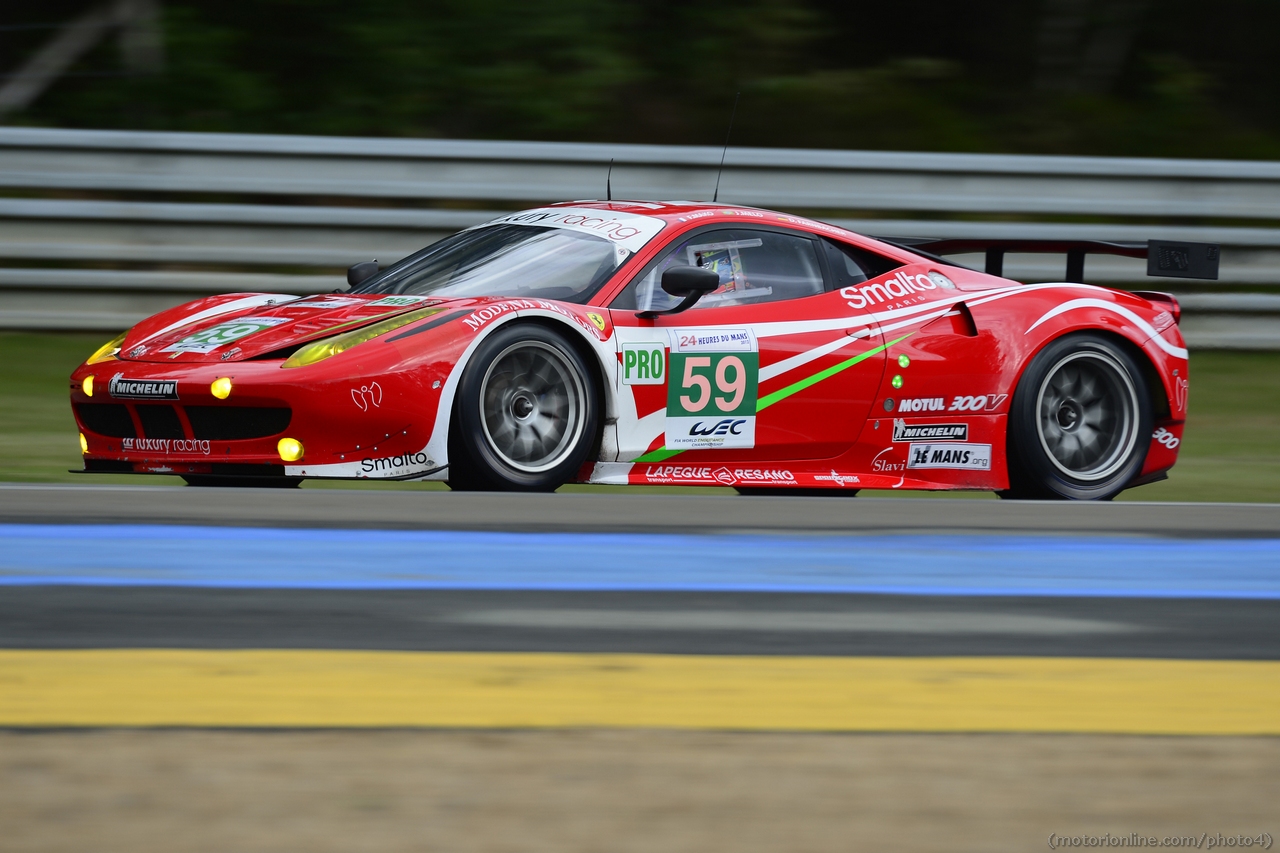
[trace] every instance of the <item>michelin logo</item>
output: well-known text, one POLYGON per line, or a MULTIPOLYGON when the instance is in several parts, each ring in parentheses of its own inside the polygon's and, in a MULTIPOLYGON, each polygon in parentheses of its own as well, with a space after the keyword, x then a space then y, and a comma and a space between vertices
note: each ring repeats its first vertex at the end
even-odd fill
POLYGON ((123 374, 117 373, 111 379, 108 388, 109 395, 114 398, 123 399, 158 400, 174 400, 178 399, 176 380, 152 380, 148 379, 138 380, 124 379, 123 374))
POLYGON ((968 424, 913 424, 909 425, 902 419, 894 419, 893 442, 906 442, 926 440, 943 441, 968 441, 968 424))

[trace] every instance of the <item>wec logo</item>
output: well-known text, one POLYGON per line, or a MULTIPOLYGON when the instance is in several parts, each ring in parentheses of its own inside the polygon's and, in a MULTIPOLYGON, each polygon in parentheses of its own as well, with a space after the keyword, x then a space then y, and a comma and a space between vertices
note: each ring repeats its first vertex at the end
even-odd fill
POLYGON ((707 424, 701 421, 692 425, 687 433, 691 436, 732 435, 736 436, 742 434, 742 428, 747 419, 723 419, 715 423, 707 424))

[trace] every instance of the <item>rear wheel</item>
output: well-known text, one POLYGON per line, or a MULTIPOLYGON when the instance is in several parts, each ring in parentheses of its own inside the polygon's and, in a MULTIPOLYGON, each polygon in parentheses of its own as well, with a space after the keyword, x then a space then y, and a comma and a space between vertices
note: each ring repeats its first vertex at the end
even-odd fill
POLYGON ((1034 358, 1018 385, 1009 414, 1008 449, 1010 488, 1001 498, 1109 500, 1125 488, 1142 469, 1154 424, 1146 380, 1132 357, 1122 348, 1104 336, 1086 333, 1055 340, 1034 358))
POLYGON ((590 454, 599 432, 599 408, 589 368, 573 346, 561 334, 542 326, 518 323, 493 333, 476 351, 459 384, 450 441, 449 486, 456 490, 552 491, 574 478, 590 454))

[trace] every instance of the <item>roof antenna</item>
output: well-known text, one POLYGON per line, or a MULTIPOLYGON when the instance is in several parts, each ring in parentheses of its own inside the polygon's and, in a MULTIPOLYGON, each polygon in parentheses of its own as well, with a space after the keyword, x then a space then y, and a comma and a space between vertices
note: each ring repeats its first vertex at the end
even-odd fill
POLYGON ((607 175, 607 201, 611 201, 611 173, 614 160, 615 159, 611 158, 607 175))
POLYGON ((721 176, 734 120, 736 116, 736 109, 740 95, 740 90, 735 96, 735 100, 727 133, 726 134, 726 139, 722 153, 722 157, 717 175, 717 179, 713 196, 713 203, 718 202, 718 190, 721 176))

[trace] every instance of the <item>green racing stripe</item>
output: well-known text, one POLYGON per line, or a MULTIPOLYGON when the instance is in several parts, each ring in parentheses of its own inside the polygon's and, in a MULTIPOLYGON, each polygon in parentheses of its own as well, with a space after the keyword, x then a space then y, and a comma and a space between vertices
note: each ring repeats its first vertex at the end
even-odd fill
MULTIPOLYGON (((759 399, 756 408, 757 413, 785 399, 849 368, 869 358, 910 337, 911 332, 883 345, 876 347, 802 379, 768 395, 759 399)), ((639 456, 633 463, 661 462, 686 451, 662 447, 639 456)))

